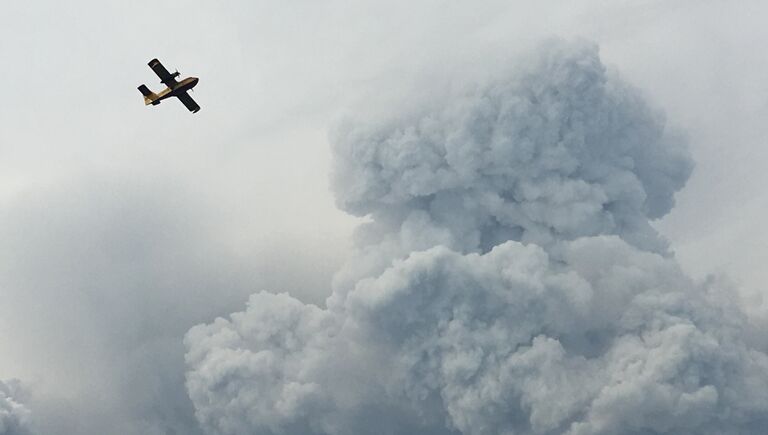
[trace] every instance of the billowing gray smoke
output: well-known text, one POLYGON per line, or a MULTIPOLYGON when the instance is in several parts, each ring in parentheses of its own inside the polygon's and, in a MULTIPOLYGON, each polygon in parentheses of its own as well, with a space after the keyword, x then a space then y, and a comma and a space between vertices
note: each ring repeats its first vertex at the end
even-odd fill
POLYGON ((27 428, 31 414, 28 408, 21 403, 18 398, 20 387, 18 381, 8 381, 6 382, 0 381, 0 435, 21 435, 28 434, 27 428))
POLYGON ((187 387, 204 430, 212 434, 593 434, 759 434, 768 422, 768 357, 741 339, 747 322, 724 291, 711 284, 697 284, 686 278, 649 222, 671 210, 674 193, 683 186, 693 166, 683 144, 665 130, 663 118, 648 107, 641 96, 602 66, 596 46, 584 43, 551 42, 520 64, 522 68, 488 84, 388 120, 346 123, 335 135, 336 167, 333 181, 341 209, 372 219, 359 230, 357 255, 337 275, 326 308, 305 304, 290 296, 261 293, 251 296, 247 310, 192 329, 187 335, 187 387))

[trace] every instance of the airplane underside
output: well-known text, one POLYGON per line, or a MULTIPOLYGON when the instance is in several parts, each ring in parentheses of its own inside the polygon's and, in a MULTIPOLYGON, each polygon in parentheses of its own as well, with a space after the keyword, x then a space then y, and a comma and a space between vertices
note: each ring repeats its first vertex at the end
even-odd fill
POLYGON ((170 97, 177 97, 191 112, 195 113, 200 110, 200 106, 192 99, 187 92, 196 86, 199 80, 197 77, 190 77, 186 78, 181 81, 176 80, 179 74, 178 72, 171 74, 165 68, 157 59, 153 59, 148 65, 160 78, 162 83, 168 87, 159 93, 154 93, 144 84, 140 85, 138 89, 144 97, 145 105, 159 105, 161 101, 170 97))

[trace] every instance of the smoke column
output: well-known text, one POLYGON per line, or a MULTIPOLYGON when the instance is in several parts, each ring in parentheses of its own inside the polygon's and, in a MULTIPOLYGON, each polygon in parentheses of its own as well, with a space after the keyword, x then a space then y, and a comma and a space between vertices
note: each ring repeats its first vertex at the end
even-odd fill
POLYGON ((693 166, 683 141, 666 130, 663 116, 648 106, 640 93, 602 66, 596 46, 583 42, 551 41, 520 62, 517 70, 440 102, 410 108, 388 118, 345 122, 334 133, 335 165, 333 183, 340 209, 370 219, 356 232, 357 254, 335 277, 333 293, 322 308, 304 303, 286 294, 253 294, 245 311, 192 328, 186 336, 187 387, 201 425, 208 434, 474 434, 762 434, 768 422, 768 356, 742 339, 749 324, 727 291, 712 283, 695 283, 680 270, 665 242, 648 223, 668 213, 693 166))
POLYGON ((28 434, 27 428, 31 413, 27 407, 19 401, 20 386, 18 382, 14 381, 0 381, 0 435, 23 435, 28 434))

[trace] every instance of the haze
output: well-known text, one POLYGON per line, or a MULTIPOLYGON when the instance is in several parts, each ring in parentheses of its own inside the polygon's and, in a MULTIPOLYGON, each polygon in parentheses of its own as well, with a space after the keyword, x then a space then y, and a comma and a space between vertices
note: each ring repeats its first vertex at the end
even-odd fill
POLYGON ((748 316, 745 341, 764 352, 768 344, 764 259, 768 258, 768 239, 761 225, 768 217, 765 133, 768 113, 768 63, 759 51, 768 38, 763 19, 768 8, 758 1, 661 1, 511 2, 507 1, 459 2, 279 1, 95 2, 6 2, 0 6, 0 82, 4 91, 0 122, 0 381, 0 399, 0 434, 141 434, 202 433, 187 391, 184 336, 191 327, 243 310, 251 293, 284 291, 304 302, 325 305, 333 276, 353 254, 353 230, 368 218, 354 217, 337 208, 329 180, 333 160, 329 135, 343 118, 373 119, 416 101, 441 101, 445 89, 461 88, 505 71, 545 38, 584 39, 598 45, 601 61, 666 114, 668 129, 686 138, 695 168, 669 214, 652 224, 667 240, 684 272, 695 279, 732 282, 733 295, 748 316), (175 101, 145 108, 136 85, 160 86, 146 63, 156 56, 170 69, 201 78, 193 96, 203 109, 194 116, 175 101), (6 396, 29 410, 28 422, 17 427, 2 418, 6 396))

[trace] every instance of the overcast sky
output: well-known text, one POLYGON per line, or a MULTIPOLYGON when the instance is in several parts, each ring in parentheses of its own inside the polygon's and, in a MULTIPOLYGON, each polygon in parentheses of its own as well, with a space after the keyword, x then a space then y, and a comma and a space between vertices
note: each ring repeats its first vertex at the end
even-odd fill
POLYGON ((124 1, 0 2, 0 86, 3 90, 0 108, 0 380, 19 378, 46 419, 36 424, 44 434, 105 433, 148 433, 165 420, 173 428, 193 427, 183 385, 181 337, 191 326, 241 309, 251 292, 288 292, 305 301, 321 303, 330 291, 330 278, 349 254, 352 230, 361 221, 337 210, 329 185, 330 160, 329 130, 348 113, 375 112, 441 86, 458 85, 504 68, 520 52, 545 37, 585 38, 599 44, 602 61, 640 89, 667 116, 668 125, 688 137, 696 168, 669 215, 654 225, 668 238, 683 268, 695 278, 724 273, 748 297, 753 316, 765 320, 768 237, 762 227, 768 218, 767 170, 768 65, 763 48, 768 40, 765 2, 620 0, 558 1, 324 1, 124 1), (203 109, 193 116, 176 100, 145 108, 137 85, 162 88, 146 63, 157 56, 169 70, 201 78, 192 95, 203 109))

